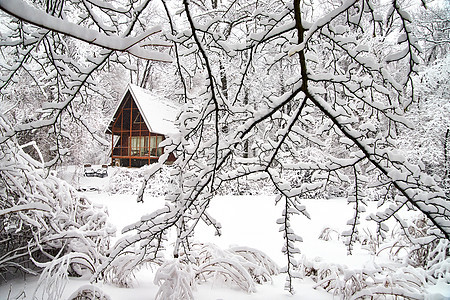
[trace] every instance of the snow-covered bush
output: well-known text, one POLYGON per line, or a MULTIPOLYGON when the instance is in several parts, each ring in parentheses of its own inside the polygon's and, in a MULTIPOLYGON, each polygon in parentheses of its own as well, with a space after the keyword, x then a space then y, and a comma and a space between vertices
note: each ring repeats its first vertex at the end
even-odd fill
POLYGON ((111 300, 111 298, 107 295, 99 288, 93 285, 84 285, 80 287, 68 297, 68 300, 111 300))
POLYGON ((255 284, 261 284, 265 282, 272 282, 271 276, 279 274, 279 268, 275 262, 264 253, 256 249, 245 247, 233 247, 227 250, 223 250, 212 244, 207 244, 197 243, 192 245, 190 252, 186 257, 186 261, 194 262, 195 266, 195 277, 198 282, 207 281, 223 282, 225 284, 235 286, 249 293, 255 291, 255 284))
POLYGON ((450 250, 449 241, 444 239, 436 239, 429 235, 432 225, 422 214, 414 217, 409 221, 405 219, 401 220, 402 228, 394 228, 382 237, 366 228, 363 233, 358 236, 363 248, 378 256, 384 256, 391 261, 399 263, 404 263, 414 268, 422 268, 428 273, 427 282, 431 283, 436 279, 446 277, 445 272, 450 269, 450 250))
MULTIPOLYGON (((114 194, 137 194, 143 183, 146 173, 152 168, 151 164, 140 168, 128 168, 120 167, 114 168, 115 170, 109 181, 107 192, 114 194)), ((147 183, 145 190, 145 194, 155 197, 164 196, 167 194, 171 179, 170 175, 171 167, 165 164, 161 169, 161 170, 154 174, 147 183)))
MULTIPOLYGON (((109 253, 109 255, 114 255, 115 259, 111 261, 107 262, 107 266, 103 265, 99 268, 103 271, 92 277, 93 280, 100 278, 106 282, 122 288, 133 288, 136 284, 135 272, 144 267, 151 268, 155 265, 160 267, 165 261, 162 254, 157 253, 159 249, 162 253, 163 245, 155 246, 155 242, 153 245, 147 245, 144 243, 139 247, 134 248, 132 247, 125 247, 123 251, 118 251, 126 242, 128 237, 124 237, 119 240, 109 253)), ((156 244, 162 243, 166 240, 164 238, 160 241, 156 242, 156 244)))
POLYGON ((255 291, 255 285, 273 281, 271 276, 279 274, 279 269, 275 262, 264 253, 256 249, 245 247, 235 247, 223 250, 213 244, 194 243, 190 245, 189 251, 172 260, 167 260, 160 256, 155 257, 157 246, 162 247, 163 241, 155 241, 153 247, 148 248, 146 254, 144 245, 134 253, 121 249, 129 248, 121 248, 136 237, 128 236, 123 238, 112 248, 111 255, 116 257, 99 268, 104 270, 98 273, 98 278, 102 277, 108 281, 119 286, 130 287, 130 279, 135 271, 144 265, 154 264, 159 265, 154 278, 154 283, 160 286, 155 299, 193 299, 192 292, 197 284, 208 282, 222 283, 228 286, 236 287, 246 292, 250 293, 255 291))
MULTIPOLYGON (((270 178, 264 178, 248 176, 244 176, 243 178, 239 178, 231 181, 224 181, 217 193, 220 195, 272 195, 275 191, 269 179, 270 178)), ((292 186, 297 186, 304 183, 306 184, 312 182, 312 172, 299 170, 287 170, 282 174, 282 179, 287 181, 292 186)), ((347 196, 347 192, 340 187, 330 185, 326 190, 317 189, 305 192, 302 196, 305 198, 326 198, 347 196)))
MULTIPOLYGON (((450 283, 450 254, 449 241, 444 239, 431 239, 428 234, 432 227, 422 215, 414 217, 409 221, 401 220, 402 227, 386 231, 382 237, 366 228, 354 239, 361 244, 361 248, 380 258, 381 263, 377 263, 378 259, 360 269, 351 269, 344 265, 325 263, 319 259, 309 260, 303 257, 299 270, 300 274, 312 278, 316 283, 316 288, 321 288, 343 299, 363 299, 369 297, 376 299, 385 299, 386 295, 404 299, 422 299, 428 286, 435 285, 440 279, 450 283)), ((321 239, 328 240, 330 228, 325 228, 321 234, 321 239)))
POLYGON ((267 180, 253 180, 247 177, 245 177, 237 180, 229 181, 224 182, 220 188, 217 192, 218 195, 262 195, 267 194, 265 195, 272 194, 273 190, 267 180))
MULTIPOLYGON (((400 248, 406 253, 406 260, 409 265, 416 268, 422 268, 427 274, 427 283, 434 284, 439 279, 443 279, 450 283, 450 245, 449 240, 443 239, 436 239, 429 235, 432 230, 432 224, 423 216, 421 215, 409 222, 403 221, 403 225, 406 230, 400 231, 397 238, 398 242, 391 248, 400 248)), ((398 260, 405 260, 405 258, 400 257, 398 260)), ((395 253, 399 252, 397 249, 395 253)))
POLYGON ((109 268, 109 272, 106 273, 103 279, 107 282, 119 287, 129 288, 134 286, 134 273, 139 267, 134 265, 136 257, 134 252, 130 252, 115 259, 111 264, 109 268))
POLYGON ((190 264, 183 263, 178 259, 173 259, 175 260, 165 262, 157 271, 154 279, 154 283, 160 286, 155 298, 155 300, 176 300, 181 299, 186 300, 190 300, 194 299, 192 291, 194 284, 194 278, 195 274, 190 264))
MULTIPOLYGON (((94 204, 78 192, 66 182, 56 177, 46 169, 43 161, 36 161, 23 151, 24 146, 17 145, 15 138, 11 138, 0 144, 0 269, 3 279, 16 275, 17 269, 21 273, 41 274, 39 285, 50 299, 59 298, 64 285, 63 280, 69 275, 77 276, 95 272, 96 266, 101 263, 109 247, 109 237, 115 233, 115 228, 108 223, 108 216, 105 208, 94 204)), ((0 114, 0 133, 10 126, 0 114)), ((25 146, 36 146, 32 143, 25 146)), ((35 147, 38 154, 39 149, 35 147)))
POLYGON ((48 299, 60 299, 65 289, 68 279, 72 267, 76 267, 78 270, 85 269, 92 273, 95 271, 95 266, 93 261, 87 254, 76 252, 70 252, 45 263, 41 263, 31 258, 34 263, 39 267, 43 268, 42 272, 39 278, 33 297, 34 299, 40 293, 48 299))
MULTIPOLYGON (((142 187, 142 185, 147 178, 146 174, 151 170, 152 166, 148 165, 140 168, 133 168, 115 167, 108 184, 106 188, 107 192, 113 194, 131 194, 136 195, 142 187)), ((269 179, 253 178, 251 176, 229 181, 224 181, 220 187, 216 192, 217 195, 269 195, 274 193, 274 190, 270 183, 269 179)), ((166 196, 170 191, 174 178, 170 176, 174 168, 169 165, 162 165, 161 169, 149 178, 143 192, 147 195, 154 197, 166 196)), ((287 170, 282 177, 293 185, 297 185, 303 182, 311 182, 311 174, 307 172, 293 171, 287 170)), ((317 190, 308 192, 304 194, 304 198, 324 198, 340 196, 346 196, 345 191, 339 190, 337 187, 333 189, 330 188, 325 191, 317 190)))
POLYGON ((113 245, 108 253, 108 256, 97 269, 91 280, 97 280, 101 279, 120 287, 128 287, 133 286, 134 272, 145 265, 155 264, 160 265, 165 261, 164 256, 164 250, 166 249, 167 233, 164 229, 165 225, 164 222, 167 214, 171 214, 173 207, 168 205, 164 208, 156 211, 148 215, 144 215, 140 220, 123 228, 122 231, 123 236, 113 245), (150 229, 153 228, 154 232, 150 229))
POLYGON ((303 276, 307 276, 311 278, 316 282, 315 287, 322 289, 342 299, 364 299, 370 297, 373 299, 384 299, 388 296, 393 296, 402 299, 422 299, 425 292, 427 274, 420 268, 416 268, 398 263, 373 263, 360 269, 351 269, 344 265, 328 263, 318 260, 307 260, 304 256, 300 265, 300 271, 303 276))
POLYGON ((276 263, 269 257, 261 251, 253 248, 245 247, 237 247, 237 246, 229 249, 228 251, 245 259, 249 263, 245 264, 250 274, 256 283, 260 284, 266 282, 272 281, 270 276, 279 274, 280 270, 276 263))
POLYGON ((428 254, 426 269, 429 275, 438 280, 441 279, 445 280, 445 282, 450 283, 450 242, 447 240, 440 240, 438 244, 432 249, 431 248, 428 254))
POLYGON ((236 286, 242 290, 248 293, 255 292, 255 285, 251 276, 247 270, 238 261, 234 260, 224 257, 212 259, 206 262, 199 266, 199 270, 197 274, 198 278, 205 281, 214 280, 212 281, 222 282, 228 285, 236 286))
MULTIPOLYGON (((113 194, 137 194, 144 183, 144 179, 152 167, 151 164, 140 168, 133 168, 115 167, 106 189, 107 192, 113 194)), ((240 180, 225 182, 217 192, 218 195, 254 195, 271 194, 273 190, 267 180, 251 180, 251 178, 245 178, 240 180)), ((169 165, 163 165, 160 170, 149 178, 144 190, 145 194, 154 197, 164 196, 167 195, 174 180, 170 175, 174 168, 169 165)), ((293 181, 296 177, 290 176, 293 181)))

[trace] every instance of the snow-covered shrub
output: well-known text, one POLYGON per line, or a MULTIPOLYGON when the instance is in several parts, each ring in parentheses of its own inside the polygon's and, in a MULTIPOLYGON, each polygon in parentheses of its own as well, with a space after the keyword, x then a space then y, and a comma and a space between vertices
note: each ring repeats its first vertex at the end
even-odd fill
POLYGON ((189 300, 194 299, 192 291, 194 284, 194 279, 195 273, 190 264, 184 263, 177 259, 165 262, 157 271, 154 279, 154 283, 160 286, 155 298, 157 300, 179 300, 177 299, 189 300))
MULTIPOLYGON (((394 299, 424 299, 426 275, 422 268, 414 268, 410 266, 404 266, 394 264, 390 265, 379 266, 374 270, 366 269, 357 271, 362 275, 360 277, 364 284, 361 288, 354 289, 354 291, 351 295, 350 299, 364 299, 370 297, 377 299, 384 299, 388 296, 396 297, 394 299)), ((347 279, 346 274, 348 271, 344 273, 344 279, 347 279)))
POLYGON ((422 215, 409 222, 404 221, 404 226, 407 230, 401 233, 401 243, 408 251, 409 263, 414 266, 426 268, 430 261, 435 256, 441 257, 442 255, 445 257, 449 257, 448 240, 446 244, 443 240, 434 238, 429 234, 432 226, 423 215, 422 215), (439 244, 443 245, 447 245, 443 249, 436 246, 439 244), (441 250, 441 254, 437 252, 441 250))
POLYGON ((119 167, 115 167, 115 173, 110 177, 108 186, 107 191, 112 194, 135 194, 138 190, 143 181, 143 177, 142 173, 140 169, 134 169, 119 167))
POLYGON ((269 257, 261 251, 253 248, 245 247, 233 247, 227 250, 234 254, 242 257, 249 262, 246 267, 256 283, 260 284, 266 282, 272 281, 270 276, 279 274, 280 270, 276 263, 269 257))
POLYGON ((37 296, 38 292, 50 299, 60 299, 65 289, 70 271, 72 265, 77 267, 78 271, 82 267, 89 270, 93 274, 95 267, 90 257, 83 253, 72 252, 45 263, 40 263, 32 259, 35 264, 43 269, 37 284, 37 288, 35 290, 33 298, 37 296))
MULTIPOLYGON (((138 168, 133 168, 115 167, 106 190, 108 193, 115 194, 137 194, 141 188, 147 173, 153 167, 149 165, 138 168)), ((253 195, 272 194, 273 190, 267 180, 251 180, 251 178, 244 178, 244 179, 226 182, 225 181, 217 192, 217 195, 253 195)), ((169 165, 163 165, 160 170, 150 177, 144 190, 145 194, 154 197, 165 196, 169 191, 173 179, 170 174, 174 168, 169 165)))
POLYGON ((196 273, 195 277, 197 281, 219 281, 239 288, 249 293, 255 291, 255 284, 259 284, 272 281, 271 276, 279 274, 279 268, 274 261, 261 251, 247 247, 235 247, 225 250, 221 249, 215 245, 198 243, 192 245, 190 255, 183 255, 187 261, 194 261, 196 273))
POLYGON ((119 287, 129 288, 134 286, 134 271, 136 271, 137 267, 133 268, 135 259, 136 259, 135 253, 131 252, 121 256, 112 261, 108 271, 103 279, 107 282, 119 287))
MULTIPOLYGON (((17 145, 16 139, 12 138, 0 144, 0 254, 0 270, 4 279, 18 274, 17 270, 24 273, 36 274, 41 273, 40 286, 48 295, 47 299, 59 298, 64 279, 67 275, 80 276, 86 273, 93 273, 104 257, 109 246, 109 237, 115 233, 115 228, 108 223, 108 216, 105 208, 94 204, 78 192, 66 182, 56 177, 46 170, 44 161, 36 161, 23 151, 24 146, 17 145)), ((0 132, 9 126, 5 120, 0 116, 0 132)), ((32 142, 29 146, 36 146, 32 142)))
MULTIPOLYGON (((143 267, 148 267, 150 268, 154 265, 159 266, 163 264, 164 260, 161 255, 155 256, 155 248, 151 247, 146 249, 145 245, 140 245, 143 247, 134 249, 131 247, 125 249, 127 250, 115 257, 115 259, 109 262, 107 268, 98 277, 109 283, 122 288, 131 288, 135 286, 135 272, 139 270, 143 267)), ((112 248, 110 253, 114 255, 116 254, 115 250, 122 244, 119 242, 112 248)), ((127 237, 121 239, 122 242, 127 239, 127 237)), ((98 276, 94 276, 95 279, 98 276)))
POLYGON ((386 299, 387 296, 392 296, 401 299, 422 299, 425 292, 427 274, 420 268, 416 268, 398 263, 393 262, 381 264, 374 263, 370 266, 366 266, 360 269, 351 269, 344 265, 327 263, 319 260, 307 260, 304 256, 301 265, 301 273, 305 276, 312 278, 316 283, 314 288, 320 288, 342 299, 365 299, 371 297, 371 299, 386 299))
MULTIPOLYGON (((122 287, 128 287, 132 285, 133 272, 145 265, 154 264, 159 265, 154 278, 154 283, 160 286, 155 299, 193 299, 192 292, 196 284, 208 281, 220 282, 243 290, 250 293, 255 291, 255 285, 273 281, 270 276, 279 274, 279 266, 264 253, 256 249, 245 247, 234 247, 227 250, 223 250, 212 244, 192 243, 188 254, 183 252, 177 259, 167 261, 160 254, 166 237, 156 238, 147 243, 142 243, 134 249, 133 242, 138 235, 122 237, 111 250, 108 259, 99 268, 94 278, 101 279, 122 287)), ((146 217, 157 224, 157 220, 165 210, 162 210, 146 217)), ((144 224, 137 223, 127 227, 124 231, 135 230, 144 224)))
POLYGON ((122 233, 127 234, 122 237, 113 245, 108 253, 108 257, 99 267, 93 276, 92 280, 97 280, 101 279, 120 287, 128 287, 133 286, 134 272, 145 265, 155 264, 160 265, 165 261, 164 257, 165 243, 167 240, 166 231, 164 231, 166 214, 171 214, 173 207, 168 205, 164 208, 156 211, 151 214, 143 216, 140 220, 123 228, 122 233), (153 228, 154 232, 150 229, 153 228))
MULTIPOLYGON (((113 194, 137 194, 141 188, 145 178, 152 166, 148 165, 140 168, 133 168, 115 167, 106 189, 107 192, 113 194)), ((217 195, 271 195, 274 191, 268 179, 254 178, 250 176, 231 181, 224 181, 217 191, 217 195)), ((164 196, 168 194, 173 179, 170 175, 174 167, 168 165, 163 165, 160 170, 150 177, 144 189, 145 194, 155 197, 164 196)), ((305 174, 295 171, 287 171, 284 175, 285 179, 290 182, 294 186, 311 181, 311 174, 305 174)), ((316 190, 305 193, 304 198, 324 197, 337 196, 342 196, 342 192, 334 191, 329 189, 326 191, 316 190)))
POLYGON ((360 234, 359 238, 363 247, 372 253, 379 256, 387 254, 389 260, 400 263, 405 262, 410 266, 416 268, 422 268, 428 273, 427 282, 433 281, 433 278, 445 278, 446 271, 450 269, 450 246, 448 240, 436 238, 429 234, 433 227, 423 215, 419 215, 409 220, 401 220, 401 228, 394 228, 381 240, 377 234, 367 229, 364 230, 365 234, 360 234))
POLYGON ((219 190, 217 191, 218 195, 268 195, 273 193, 273 189, 269 184, 268 180, 264 179, 253 180, 249 177, 245 177, 243 178, 231 181, 227 181, 223 182, 219 190))
MULTIPOLYGON (((137 194, 143 184, 146 173, 153 167, 149 165, 138 168, 132 168, 116 167, 114 173, 111 177, 106 191, 113 194, 137 194)), ((154 197, 164 196, 167 194, 171 179, 170 174, 172 168, 164 164, 158 172, 153 175, 147 183, 145 190, 145 193, 154 197)))
MULTIPOLYGON (((374 263, 359 269, 350 269, 346 266, 326 263, 319 260, 311 261, 303 258, 300 270, 301 274, 312 278, 316 283, 316 287, 319 287, 344 299, 356 299, 372 297, 376 299, 384 299, 388 296, 404 299, 422 299, 427 287, 436 284, 439 279, 450 283, 449 271, 450 271, 449 240, 432 238, 429 233, 432 227, 423 216, 418 216, 409 221, 401 219, 401 228, 395 228, 391 230, 386 229, 383 238, 366 228, 356 236, 355 240, 365 249, 374 255, 383 256, 384 263, 374 263)), ((327 228, 322 233, 326 238, 327 228)))
POLYGON ((214 281, 220 281, 230 285, 234 285, 238 287, 244 291, 250 293, 255 292, 255 285, 253 279, 246 268, 238 261, 229 258, 224 257, 212 259, 200 265, 198 271, 196 275, 199 280, 207 281, 212 279, 214 281))
POLYGON ((209 281, 222 282, 228 285, 235 286, 249 293, 254 292, 255 291, 254 282, 249 272, 242 264, 243 261, 233 254, 223 250, 212 244, 195 244, 190 255, 196 258, 197 270, 195 278, 200 282, 203 281, 209 281))
MULTIPOLYGON (((274 193, 274 189, 270 182, 269 178, 263 178, 256 176, 245 176, 232 181, 224 181, 221 185, 220 189, 217 191, 218 195, 271 195, 274 193)), ((282 175, 283 179, 290 183, 291 186, 300 186, 306 183, 311 183, 312 173, 299 170, 286 170, 282 175)), ((304 193, 302 198, 325 198, 341 196, 346 196, 346 194, 337 188, 328 188, 326 191, 318 189, 312 190, 304 193)))
POLYGON ((450 241, 441 239, 439 242, 428 254, 426 269, 428 274, 435 279, 444 279, 448 283, 450 283, 450 241))
POLYGON ((449 240, 443 239, 438 239, 429 234, 432 232, 432 224, 423 216, 421 215, 410 222, 403 221, 403 226, 404 230, 400 231, 396 247, 402 247, 402 249, 406 251, 407 261, 412 267, 423 268, 427 273, 427 282, 433 284, 436 279, 446 279, 450 284, 450 245, 449 240))
POLYGON ((68 297, 68 300, 110 300, 112 299, 99 288, 93 285, 84 285, 80 287, 73 293, 68 297))
POLYGON ((212 244, 195 243, 191 245, 190 253, 184 253, 177 259, 163 263, 156 273, 154 282, 160 286, 157 294, 156 299, 193 299, 192 290, 195 286, 195 284, 208 281, 220 282, 240 289, 246 292, 250 293, 255 291, 255 284, 259 284, 272 281, 271 276, 279 273, 279 269, 275 262, 262 252, 253 248, 243 247, 234 247, 227 250, 223 250, 212 244))

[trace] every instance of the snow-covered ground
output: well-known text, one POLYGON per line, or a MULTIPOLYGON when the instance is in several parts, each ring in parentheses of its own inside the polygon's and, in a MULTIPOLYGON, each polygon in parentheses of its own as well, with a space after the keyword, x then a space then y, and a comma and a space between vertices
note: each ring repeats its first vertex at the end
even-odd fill
MULTIPOLYGON (((194 238, 203 243, 212 243, 224 249, 234 246, 246 246, 258 249, 266 253, 281 267, 287 263, 281 252, 283 240, 276 221, 281 215, 282 208, 275 205, 275 196, 219 196, 211 203, 210 214, 222 224, 222 237, 215 236, 215 230, 201 223, 198 227, 194 238)), ((303 242, 299 244, 303 257, 309 260, 345 265, 351 268, 361 268, 368 267, 386 258, 382 256, 374 256, 357 244, 351 256, 347 256, 347 251, 338 234, 347 228, 347 220, 351 218, 352 210, 345 199, 308 199, 303 201, 312 219, 299 216, 292 221, 297 234, 303 237, 303 242), (331 240, 327 241, 318 238, 325 228, 330 228, 331 240)), ((235 299, 333 299, 333 295, 314 287, 315 283, 309 278, 296 280, 295 285, 296 294, 293 296, 284 290, 285 275, 281 274, 273 277, 273 282, 256 286, 256 293, 250 294, 218 282, 199 284, 194 293, 195 299, 235 299)), ((142 216, 164 206, 164 199, 146 196, 144 203, 137 203, 134 195, 126 194, 112 194, 102 191, 102 187, 107 185, 108 178, 101 179, 81 177, 79 182, 80 187, 93 186, 99 187, 99 191, 85 191, 87 197, 97 203, 107 206, 111 222, 118 228, 118 236, 123 227, 138 220, 142 216)), ((155 269, 142 269, 136 273, 136 285, 132 288, 121 288, 101 283, 96 284, 112 299, 122 299, 133 300, 154 299, 158 288, 153 282, 155 269)), ((27 297, 22 299, 30 299, 36 284, 36 279, 28 277, 27 281, 17 280, 1 284, 0 289, 0 299, 8 299, 8 293, 11 293, 10 299, 24 290, 27 297)), ((81 286, 90 283, 84 279, 75 278, 69 280, 65 290, 63 300, 68 297, 81 286)), ((432 292, 450 298, 450 289, 445 285, 436 288, 432 292)), ((373 224, 363 223, 361 228, 373 229, 373 224)), ((170 233, 168 241, 174 241, 174 233, 170 233)), ((375 203, 369 207, 367 214, 375 208, 375 203)), ((170 260, 170 251, 166 256, 170 260)))

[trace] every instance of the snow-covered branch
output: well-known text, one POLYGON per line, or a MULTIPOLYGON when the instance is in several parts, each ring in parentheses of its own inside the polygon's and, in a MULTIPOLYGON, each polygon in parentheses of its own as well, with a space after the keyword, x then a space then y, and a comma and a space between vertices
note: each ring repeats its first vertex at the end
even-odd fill
POLYGON ((73 37, 77 39, 106 49, 127 52, 138 57, 145 59, 158 61, 171 62, 172 58, 167 54, 159 52, 146 50, 139 47, 138 44, 157 32, 161 31, 160 27, 151 28, 136 37, 124 37, 108 35, 96 31, 55 17, 33 7, 21 0, 14 1, 0 0, 0 9, 13 16, 26 22, 53 32, 61 33, 73 37))

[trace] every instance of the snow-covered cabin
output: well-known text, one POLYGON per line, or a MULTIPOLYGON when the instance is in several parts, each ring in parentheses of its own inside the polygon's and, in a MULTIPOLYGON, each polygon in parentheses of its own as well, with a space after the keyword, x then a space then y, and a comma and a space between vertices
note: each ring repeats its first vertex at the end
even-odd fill
MULTIPOLYGON (((106 132, 112 135, 111 146, 111 163, 118 166, 137 167, 156 162, 163 153, 164 149, 158 146, 164 139, 169 134, 178 132, 174 122, 176 118, 177 111, 176 107, 165 99, 149 91, 147 91, 135 85, 129 84, 121 99, 122 99, 115 111, 106 132)), ((168 162, 173 162, 175 158, 171 155, 168 162)))

